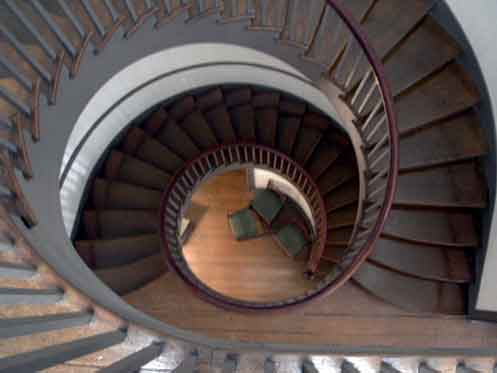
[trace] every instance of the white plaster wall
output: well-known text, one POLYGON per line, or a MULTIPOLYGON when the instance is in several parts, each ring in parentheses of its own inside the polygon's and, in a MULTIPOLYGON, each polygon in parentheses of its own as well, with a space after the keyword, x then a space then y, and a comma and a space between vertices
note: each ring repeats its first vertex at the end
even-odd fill
MULTIPOLYGON (((497 22, 497 0, 446 0, 446 2, 464 31, 468 40, 472 47, 478 60, 482 73, 487 84, 493 113, 496 113, 497 103, 497 22)), ((477 299, 476 306, 477 310, 493 311, 497 311, 497 215, 494 211, 490 231, 490 235, 479 292, 477 299)))

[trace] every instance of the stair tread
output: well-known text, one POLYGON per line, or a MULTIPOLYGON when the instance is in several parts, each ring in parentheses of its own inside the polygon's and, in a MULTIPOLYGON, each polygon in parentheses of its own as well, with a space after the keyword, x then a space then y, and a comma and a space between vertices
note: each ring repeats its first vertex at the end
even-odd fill
POLYGON ((400 3, 396 0, 382 0, 376 2, 362 24, 364 30, 379 56, 383 57, 401 40, 406 36, 409 32, 430 10, 434 6, 435 0, 414 0, 400 3))
POLYGON ((281 40, 303 48, 308 46, 320 21, 320 17, 325 5, 325 0, 316 0, 308 2, 303 2, 299 0, 288 0, 287 9, 287 19, 284 28, 280 35, 281 40))
POLYGON ((158 190, 164 190, 171 180, 171 176, 167 173, 156 167, 133 157, 117 151, 113 150, 107 160, 105 168, 106 168, 105 177, 110 180, 114 180, 158 190))
POLYGON ((398 204, 443 207, 469 207, 482 208, 486 206, 486 187, 482 179, 478 174, 475 162, 468 161, 463 163, 437 167, 425 170, 416 171, 400 174, 398 178, 398 186, 395 201, 398 204))
MULTIPOLYGON (((327 68, 331 67, 346 44, 347 42, 348 32, 347 30, 332 7, 327 6, 321 22, 313 41, 305 53, 305 57, 327 68)), ((355 19, 360 22, 370 7, 374 0, 341 0, 337 2, 346 8, 355 19)))
POLYGON ((337 228, 354 226, 357 214, 357 204, 353 204, 339 209, 332 212, 327 215, 328 230, 337 228))
POLYGON ((199 147, 204 150, 217 146, 217 140, 213 132, 207 122, 203 114, 198 110, 196 110, 186 116, 184 120, 181 123, 181 127, 184 128, 190 137, 197 145, 199 147))
POLYGON ((355 163, 349 158, 349 155, 340 157, 321 175, 317 181, 318 188, 323 196, 327 194, 344 183, 350 180, 355 176, 357 172, 355 163))
POLYGON ((327 239, 327 244, 330 245, 347 245, 351 237, 353 231, 353 227, 339 227, 335 228, 331 228, 328 232, 327 239))
POLYGON ((161 199, 162 193, 156 190, 125 183, 113 181, 108 181, 104 179, 97 178, 94 180, 93 191, 93 204, 98 209, 154 209, 159 207, 161 199))
POLYGON ((161 143, 170 148, 174 152, 179 155, 182 159, 187 160, 195 157, 200 154, 200 150, 198 147, 185 130, 179 126, 175 120, 169 119, 164 124, 160 131, 158 133, 156 139, 161 143))
POLYGON ((256 137, 259 143, 267 146, 274 147, 277 129, 278 121, 278 111, 275 109, 268 108, 266 109, 259 109, 255 110, 256 128, 256 137))
POLYGON ((234 106, 242 105, 250 103, 252 98, 252 90, 247 87, 243 88, 239 88, 230 90, 225 92, 225 104, 228 109, 234 106))
POLYGON ((255 114, 254 110, 251 105, 242 105, 230 109, 231 121, 235 130, 238 139, 244 141, 254 141, 256 137, 255 130, 255 114))
POLYGON ((300 128, 301 120, 299 117, 287 116, 280 116, 278 121, 277 140, 277 146, 280 151, 288 155, 292 153, 295 142, 300 128))
POLYGON ((396 95, 409 88, 418 82, 457 57, 461 50, 446 32, 431 18, 427 17, 414 32, 409 35, 385 62, 385 73, 390 83, 393 95, 396 95), (423 49, 423 53, 418 52, 423 49))
POLYGON ((285 23, 286 15, 286 10, 287 0, 260 0, 254 3, 254 8, 255 12, 254 16, 251 20, 250 28, 257 30, 281 31, 285 23))
POLYGON ((414 278, 381 268, 365 261, 359 268, 353 278, 362 287, 383 300, 405 310, 418 312, 452 314, 463 314, 465 309, 464 294, 464 289, 461 285, 436 282, 414 278))
POLYGON ((314 128, 306 128, 301 126, 299 130, 294 144, 292 153, 293 155, 293 159, 301 165, 304 166, 312 154, 315 148, 320 141, 323 135, 322 131, 314 128))
POLYGON ((442 246, 467 247, 478 247, 479 241, 477 233, 475 229, 475 221, 471 214, 462 212, 438 210, 425 210, 393 208, 386 222, 383 235, 390 236, 422 244, 430 244, 442 246))
POLYGON ((122 209, 118 210, 85 210, 85 225, 87 216, 93 216, 96 221, 97 229, 97 235, 87 233, 87 238, 94 239, 100 238, 105 239, 114 239, 116 238, 156 233, 158 229, 158 215, 157 210, 133 210, 122 209))
POLYGON ((137 128, 133 128, 128 133, 124 142, 122 149, 124 153, 134 156, 141 160, 149 163, 167 172, 172 174, 183 166, 183 160, 167 147, 160 142, 150 137, 142 130, 137 128))
POLYGON ((468 261, 463 250, 449 248, 437 246, 428 246, 420 244, 415 244, 398 240, 382 238, 376 244, 373 253, 369 256, 369 260, 404 274, 408 274, 430 280, 437 281, 460 282, 468 282, 471 280, 470 269, 468 261))
POLYGON ((317 146, 314 151, 306 166, 307 171, 315 180, 326 171, 339 156, 343 150, 341 146, 338 144, 326 141, 321 141, 317 146))
POLYGON ((228 144, 236 142, 236 135, 232 125, 230 116, 228 112, 224 106, 219 106, 209 111, 204 114, 206 119, 214 132, 219 142, 223 144, 228 144))
POLYGON ((274 92, 265 92, 261 93, 258 93, 253 96, 252 101, 252 106, 255 108, 278 108, 280 100, 280 93, 274 92))
POLYGON ((403 94, 397 97, 395 101, 395 106, 399 131, 403 134, 438 120, 446 118, 453 114, 459 113, 475 105, 479 100, 479 95, 476 89, 470 82, 466 80, 465 75, 460 68, 453 64, 451 64, 435 75, 425 80, 403 94), (452 94, 455 92, 459 93, 456 95, 452 94))
POLYGON ((358 201, 359 190, 359 186, 357 178, 355 178, 341 185, 324 196, 324 200, 327 212, 334 211, 343 207, 349 205, 358 201))
POLYGON ((400 166, 401 170, 415 169, 437 164, 449 163, 460 160, 479 157, 483 155, 487 152, 487 145, 480 127, 479 119, 475 112, 468 112, 440 122, 434 125, 415 132, 409 136, 401 138, 399 147, 400 159, 400 166))
POLYGON ((197 109, 203 112, 207 111, 223 103, 224 97, 221 88, 214 88, 196 98, 196 105, 197 109))
POLYGON ((95 273, 102 281, 119 295, 124 295, 140 288, 157 278, 168 270, 167 269, 164 259, 161 254, 156 254, 137 261, 130 264, 109 269, 104 269, 96 270, 95 273))
POLYGON ((181 120, 191 113, 195 110, 195 101, 193 96, 188 95, 182 98, 175 100, 173 104, 168 108, 168 112, 171 117, 176 120, 181 120))
POLYGON ((75 242, 78 253, 85 251, 94 258, 94 264, 96 269, 103 268, 114 267, 129 264, 143 257, 146 257, 154 254, 160 252, 161 248, 160 237, 156 234, 148 234, 122 238, 103 240, 79 240, 75 242))

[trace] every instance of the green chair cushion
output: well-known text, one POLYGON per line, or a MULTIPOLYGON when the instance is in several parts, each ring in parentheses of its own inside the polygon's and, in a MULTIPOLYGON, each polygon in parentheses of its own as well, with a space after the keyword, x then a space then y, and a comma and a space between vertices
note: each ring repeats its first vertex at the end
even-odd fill
POLYGON ((278 214, 283 206, 283 202, 275 192, 268 189, 257 189, 254 198, 251 204, 252 207, 267 224, 271 224, 271 223, 278 214))
POLYGON ((285 226, 276 233, 276 236, 279 243, 289 256, 294 257, 298 255, 305 247, 308 243, 306 239, 304 234, 298 226, 294 224, 290 224, 285 226))
POLYGON ((229 221, 231 229, 236 239, 239 240, 247 239, 256 237, 259 233, 258 228, 257 219, 254 213, 249 208, 245 208, 240 210, 229 216, 229 221))

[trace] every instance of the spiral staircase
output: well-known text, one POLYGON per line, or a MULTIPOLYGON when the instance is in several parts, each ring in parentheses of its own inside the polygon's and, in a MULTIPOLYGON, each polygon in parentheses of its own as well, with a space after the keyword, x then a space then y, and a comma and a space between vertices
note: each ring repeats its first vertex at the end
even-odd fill
POLYGON ((467 285, 474 280, 473 257, 481 242, 477 216, 487 205, 486 185, 478 161, 488 150, 474 109, 480 100, 478 90, 456 60, 462 50, 429 14, 436 1, 356 0, 341 1, 243 0, 120 0, 28 1, 6 0, 0 4, 2 181, 0 274, 3 284, 0 290, 2 351, 0 371, 30 372, 44 370, 52 372, 218 371, 231 372, 259 367, 266 372, 291 371, 472 372, 491 372, 495 362, 494 353, 414 349, 407 353, 388 353, 388 349, 348 349, 239 344, 200 338, 173 328, 165 334, 99 304, 71 279, 63 277, 41 253, 29 232, 41 218, 30 205, 30 184, 41 171, 32 167, 29 153, 43 140, 43 106, 56 105, 66 72, 76 84, 84 56, 93 51, 95 60, 114 44, 131 39, 143 31, 167 34, 168 25, 181 19, 190 24, 212 20, 221 30, 235 23, 247 24, 246 32, 277 37, 276 46, 295 46, 295 55, 322 73, 316 84, 336 107, 343 123, 337 123, 299 97, 258 86, 213 86, 172 97, 132 123, 108 150, 88 187, 88 198, 82 214, 82 232, 73 246, 96 275, 119 295, 134 292, 170 269, 208 300, 239 311, 285 309, 331 295, 347 281, 393 305, 424 314, 465 314, 467 285), (215 170, 234 164, 248 164, 271 169, 288 179, 302 192, 312 209, 317 237, 307 259, 307 272, 316 284, 313 291, 285 301, 253 304, 234 300, 211 291, 189 272, 183 260, 177 234, 179 221, 191 192, 215 170))

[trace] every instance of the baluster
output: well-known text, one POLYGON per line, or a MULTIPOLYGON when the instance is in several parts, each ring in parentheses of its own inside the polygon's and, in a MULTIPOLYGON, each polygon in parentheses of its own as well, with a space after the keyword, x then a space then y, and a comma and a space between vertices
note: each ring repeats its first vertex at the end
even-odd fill
POLYGON ((1 65, 14 77, 17 82, 27 90, 30 92, 33 92, 33 84, 31 80, 12 63, 8 60, 4 54, 0 54, 0 65, 1 65))
POLYGON ((132 0, 125 0, 125 4, 126 8, 132 19, 134 23, 137 23, 139 18, 137 13, 136 12, 132 3, 132 0))
POLYGON ((68 0, 57 0, 57 1, 65 16, 66 16, 77 31, 81 38, 81 39, 85 39, 88 35, 86 31, 78 18, 72 11, 66 2, 68 0))
POLYGON ((15 158, 14 160, 17 166, 23 173, 24 177, 31 178, 33 174, 31 163, 24 139, 22 126, 20 114, 16 114, 12 121, 0 118, 0 137, 4 139, 11 144, 15 146, 15 158))
POLYGON ((102 373, 110 373, 133 372, 139 372, 143 366, 155 359, 159 357, 164 349, 164 343, 152 343, 152 344, 134 353, 129 355, 107 367, 99 371, 102 373))
POLYGON ((364 122, 361 127, 361 130, 364 134, 367 130, 367 129, 375 116, 383 106, 383 99, 381 96, 378 101, 375 105, 373 109, 368 115, 367 119, 364 122))
POLYGON ((374 80, 370 88, 362 102, 357 111, 358 111, 359 114, 363 114, 362 113, 366 107, 367 104, 373 95, 378 86, 376 80, 374 80))
POLYGON ((373 74, 373 70, 372 67, 369 67, 367 71, 363 77, 350 102, 351 105, 354 106, 360 94, 364 88, 367 82, 372 75, 373 74))
POLYGON ((24 304, 28 305, 39 304, 52 304, 56 303, 62 299, 65 293, 60 289, 34 289, 12 288, 0 288, 0 304, 5 305, 20 305, 24 304))
POLYGON ((246 162, 249 162, 249 156, 248 147, 244 145, 243 146, 245 157, 246 162))
POLYGON ((114 23, 119 21, 120 19, 120 15, 119 13, 113 5, 111 0, 104 0, 104 3, 109 12, 114 23))
POLYGON ((239 146, 235 146, 236 153, 237 153, 238 160, 241 164, 242 163, 242 159, 239 146))
POLYGON ((370 163, 369 167, 372 171, 384 158, 384 157, 390 153, 390 149, 385 149, 374 161, 370 163))
POLYGON ((52 76, 37 60, 33 58, 29 52, 19 40, 0 22, 0 31, 6 38, 9 42, 16 50, 29 64, 48 84, 52 83, 52 76))
POLYGON ((360 53, 355 59, 354 63, 350 72, 346 79, 344 84, 345 90, 348 90, 354 78, 354 77, 358 70, 361 62, 362 62, 365 57, 364 53, 360 53))
POLYGON ((369 144, 376 135, 382 126, 386 124, 387 118, 387 117, 384 113, 381 118, 380 118, 375 126, 365 139, 367 144, 369 144))
POLYGON ((6 89, 2 86, 0 86, 0 97, 4 99, 6 101, 11 105, 24 114, 25 116, 30 117, 32 113, 32 111, 30 107, 22 100, 8 90, 6 89))
POLYGON ((373 148, 367 155, 368 161, 370 163, 373 158, 374 154, 378 152, 381 148, 383 146, 387 143, 389 138, 389 134, 387 133, 385 133, 383 137, 381 139, 373 148))
POLYGON ((17 5, 14 0, 5 0, 5 3, 10 10, 15 16, 23 25, 35 39, 38 44, 44 52, 53 62, 57 59, 57 54, 47 41, 43 37, 41 33, 34 25, 30 20, 17 5))
POLYGON ((96 29, 102 39, 105 39, 106 33, 105 27, 103 25, 89 2, 89 0, 80 0, 83 7, 85 11, 89 17, 92 23, 96 29))
POLYGON ((389 172, 389 170, 390 169, 386 168, 384 170, 377 173, 368 183, 370 185, 372 185, 382 178, 387 176, 389 172))
POLYGON ((70 40, 66 36, 65 34, 53 20, 52 18, 45 9, 40 3, 39 0, 31 0, 31 3, 40 16, 47 24, 50 30, 53 32, 69 54, 70 54, 72 58, 75 58, 78 54, 76 49, 70 40))
POLYGON ((381 207, 383 203, 382 201, 376 201, 371 205, 367 207, 364 211, 365 214, 369 214, 371 212, 381 208, 381 207))
POLYGON ((367 198, 370 199, 374 199, 374 195, 375 196, 383 190, 386 189, 387 183, 382 183, 384 184, 379 184, 381 185, 375 188, 377 189, 372 189, 374 190, 370 193, 369 193, 367 198))

